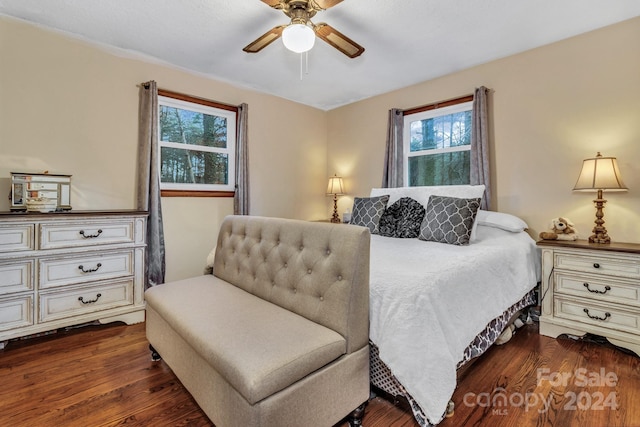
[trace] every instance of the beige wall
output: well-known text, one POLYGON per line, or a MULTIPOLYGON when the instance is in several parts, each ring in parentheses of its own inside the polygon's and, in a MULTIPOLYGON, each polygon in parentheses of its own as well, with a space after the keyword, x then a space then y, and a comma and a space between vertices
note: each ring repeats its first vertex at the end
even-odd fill
POLYGON ((493 184, 494 192, 493 209, 516 214, 526 220, 535 236, 546 227, 551 217, 566 216, 575 222, 581 235, 586 237, 590 234, 596 214, 592 201, 596 194, 571 192, 584 158, 593 157, 599 150, 604 155, 617 156, 624 182, 630 189, 625 193, 606 193, 605 225, 614 241, 640 242, 640 17, 619 24, 413 86, 329 111, 328 153, 328 174, 335 172, 344 175, 350 196, 340 200, 339 211, 343 212, 352 203, 353 197, 367 195, 371 187, 380 186, 384 155, 387 113, 391 107, 409 108, 473 93, 474 88, 484 85, 491 88, 493 184))
MULTIPOLYGON (((249 105, 251 208, 252 214, 307 219, 319 219, 326 215, 326 142, 327 124, 325 112, 275 97, 236 87, 171 67, 129 57, 15 20, 0 17, 0 191, 0 210, 8 210, 9 175, 12 171, 61 173, 72 174, 72 205, 74 210, 135 209, 135 192, 138 103, 138 84, 152 79, 157 81, 159 87, 235 105, 245 102, 249 105)), ((214 245, 221 219, 233 211, 233 200, 220 198, 163 198, 167 254, 167 279, 172 280, 201 273, 208 253, 214 245)))
MULTIPOLYGON (((572 193, 582 160, 598 151, 617 156, 629 193, 607 194, 606 225, 614 240, 640 242, 640 48, 640 18, 327 112, 223 83, 171 67, 136 59, 7 18, 0 18, 0 187, 8 192, 10 171, 45 171, 73 174, 73 209, 134 209, 137 134, 138 84, 153 79, 163 88, 233 104, 249 103, 251 204, 253 214, 308 219, 328 217, 332 201, 323 194, 328 176, 337 173, 345 177, 348 196, 340 198, 339 211, 350 208, 354 196, 367 195, 381 180, 387 112, 392 107, 407 108, 468 94, 480 84, 492 88, 492 149, 494 188, 494 208, 524 217, 536 235, 552 217, 565 215, 575 221, 582 235, 588 235, 593 224, 592 194, 572 193)), ((231 199, 163 198, 167 252, 167 280, 173 280, 201 273, 206 256, 215 243, 220 220, 232 211, 231 199)), ((0 196, 0 210, 8 209, 7 198, 0 196)))

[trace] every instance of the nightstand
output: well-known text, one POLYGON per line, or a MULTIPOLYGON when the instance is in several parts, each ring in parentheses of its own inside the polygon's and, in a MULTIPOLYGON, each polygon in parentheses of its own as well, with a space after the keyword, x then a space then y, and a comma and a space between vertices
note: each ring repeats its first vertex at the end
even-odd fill
POLYGON ((596 244, 582 239, 574 242, 564 241, 540 241, 536 244, 542 249, 542 312, 540 318, 540 334, 554 338, 564 333, 579 336, 590 333, 605 337, 613 344, 631 350, 640 356, 640 244, 624 243, 596 244))

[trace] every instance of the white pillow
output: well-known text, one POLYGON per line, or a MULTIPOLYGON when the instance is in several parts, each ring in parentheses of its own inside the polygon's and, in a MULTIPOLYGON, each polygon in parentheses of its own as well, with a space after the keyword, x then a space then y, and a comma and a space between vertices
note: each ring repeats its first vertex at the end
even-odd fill
POLYGON ((214 247, 210 252, 207 257, 206 260, 206 267, 213 267, 215 258, 216 247, 214 247))
POLYGON ((483 198, 485 190, 485 185, 447 185, 443 186, 422 186, 408 187, 386 188, 372 188, 370 196, 379 196, 389 194, 388 206, 390 206, 396 201, 404 197, 410 197, 419 202, 422 206, 426 208, 431 195, 470 199, 471 198, 483 198))
POLYGON ((501 229, 506 231, 515 232, 522 232, 528 228, 528 224, 521 219, 513 215, 505 213, 490 211, 479 210, 477 214, 476 221, 477 225, 487 226, 501 229))

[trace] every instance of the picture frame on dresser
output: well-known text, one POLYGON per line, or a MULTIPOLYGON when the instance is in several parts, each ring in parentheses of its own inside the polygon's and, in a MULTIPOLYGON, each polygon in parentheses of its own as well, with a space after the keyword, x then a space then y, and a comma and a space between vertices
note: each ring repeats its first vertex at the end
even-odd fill
POLYGON ((541 335, 556 337, 563 334, 582 336, 588 333, 604 337, 612 344, 632 351, 640 356, 640 244, 630 243, 591 243, 586 240, 568 241, 543 240, 536 243, 542 251, 542 304, 539 322, 541 335))
POLYGON ((0 350, 12 339, 51 331, 59 328, 97 321, 101 323, 120 321, 130 324, 143 322, 145 318, 144 291, 147 212, 132 210, 114 211, 74 211, 47 213, 0 212, 0 350))

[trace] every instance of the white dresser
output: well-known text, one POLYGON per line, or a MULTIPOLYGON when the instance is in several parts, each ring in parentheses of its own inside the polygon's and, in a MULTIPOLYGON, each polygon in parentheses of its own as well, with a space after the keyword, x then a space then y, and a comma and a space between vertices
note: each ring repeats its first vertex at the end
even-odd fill
POLYGON ((146 226, 147 213, 139 211, 71 211, 41 214, 33 213, 0 213, 0 350, 9 339, 43 332, 97 320, 102 323, 121 321, 131 324, 145 320, 144 290, 146 226))
POLYGON ((542 249, 542 311, 540 319, 540 334, 555 337, 564 333, 579 336, 590 333, 606 337, 611 343, 631 350, 640 356, 640 245, 627 243, 595 244, 580 240, 575 242, 545 241, 538 242, 538 246, 542 249))

